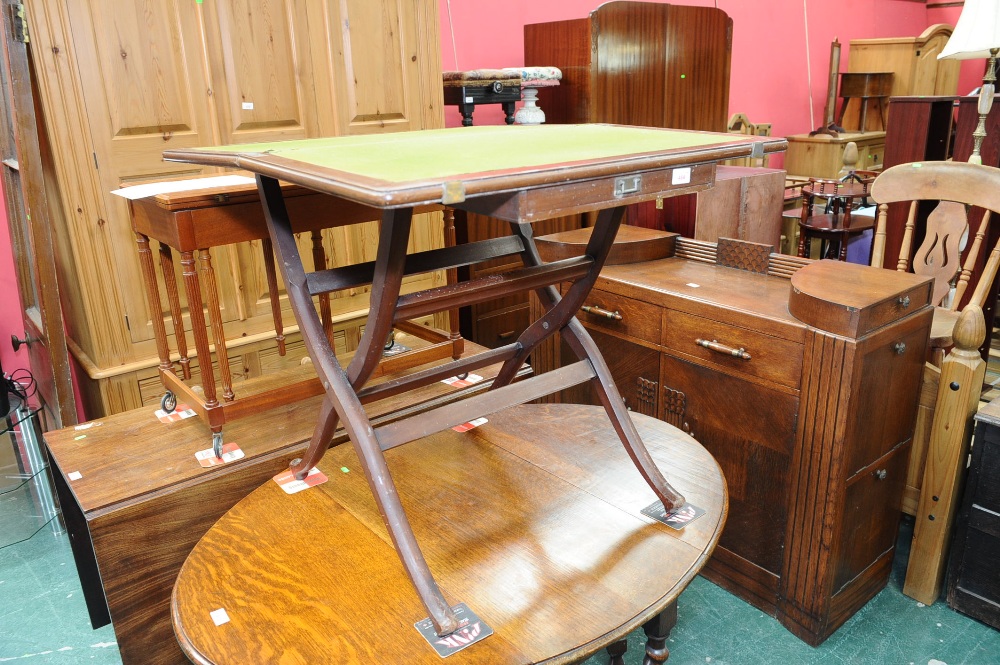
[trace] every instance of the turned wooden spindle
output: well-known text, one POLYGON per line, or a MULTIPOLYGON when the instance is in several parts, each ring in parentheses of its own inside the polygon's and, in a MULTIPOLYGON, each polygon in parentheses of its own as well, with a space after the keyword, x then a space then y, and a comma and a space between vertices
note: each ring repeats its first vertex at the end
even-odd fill
POLYGON ((201 295, 201 289, 197 269, 197 263, 193 252, 184 250, 181 254, 182 275, 184 280, 196 351, 199 358, 199 365, 201 373, 201 383, 205 396, 205 408, 212 408, 218 406, 218 402, 214 377, 201 295))
POLYGON ((165 327, 163 321, 161 303, 156 285, 155 270, 148 239, 144 234, 135 233, 138 248, 139 260, 143 275, 143 280, 147 289, 147 297, 150 308, 150 316, 154 330, 154 334, 159 360, 159 369, 169 371, 172 367, 169 357, 169 348, 167 344, 165 327))
POLYGON ((159 243, 159 250, 161 266, 161 270, 164 280, 175 339, 177 346, 183 379, 191 379, 190 361, 187 344, 178 289, 170 247, 164 243, 159 243))
MULTIPOLYGON (((329 293, 322 293, 318 296, 320 307, 321 320, 324 332, 332 347, 334 345, 333 334, 333 328, 329 293)), ((327 269, 327 263, 325 250, 321 231, 315 230, 311 232, 312 248, 312 253, 315 271, 321 271, 327 269)))
POLYGON ((284 356, 286 352, 285 339, 283 332, 283 326, 280 301, 278 291, 276 270, 272 243, 269 238, 263 238, 262 243, 262 250, 268 287, 269 298, 275 330, 275 339, 277 343, 279 356, 284 356))
POLYGON ((205 278, 208 311, 213 335, 223 391, 223 398, 227 401, 232 401, 234 396, 231 373, 227 352, 216 280, 209 250, 204 248, 200 252, 201 265, 205 278))

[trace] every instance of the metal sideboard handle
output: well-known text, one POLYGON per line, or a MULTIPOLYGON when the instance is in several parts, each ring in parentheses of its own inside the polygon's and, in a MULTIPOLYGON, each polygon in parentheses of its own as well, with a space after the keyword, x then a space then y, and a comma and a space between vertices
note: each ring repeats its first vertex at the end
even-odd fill
POLYGON ((742 348, 735 348, 719 343, 715 340, 696 339, 695 343, 702 347, 718 353, 746 360, 751 360, 751 355, 742 348))
POLYGON ((623 319, 622 315, 617 311, 612 312, 604 309, 599 306, 584 305, 580 309, 587 313, 618 321, 624 320, 623 319))

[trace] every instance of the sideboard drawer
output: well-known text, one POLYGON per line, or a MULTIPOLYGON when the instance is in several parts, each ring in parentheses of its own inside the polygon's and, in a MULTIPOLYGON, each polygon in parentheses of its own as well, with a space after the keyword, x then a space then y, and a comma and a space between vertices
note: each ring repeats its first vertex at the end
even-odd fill
POLYGON ((793 388, 799 388, 801 376, 803 348, 801 344, 710 319, 668 309, 664 313, 664 320, 661 343, 666 348, 728 368, 738 373, 753 376, 793 388), (700 345, 697 340, 713 342, 745 353, 740 357, 700 345))
POLYGON ((645 302, 599 290, 594 288, 576 316, 589 327, 656 344, 660 342, 660 307, 645 302), (584 310, 585 307, 591 308, 589 312, 584 310))

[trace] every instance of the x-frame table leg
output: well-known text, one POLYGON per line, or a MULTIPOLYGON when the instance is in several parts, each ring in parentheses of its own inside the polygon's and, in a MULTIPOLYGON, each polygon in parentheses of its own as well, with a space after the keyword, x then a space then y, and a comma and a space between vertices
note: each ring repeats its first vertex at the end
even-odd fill
POLYGON ((388 210, 384 212, 371 299, 371 312, 361 344, 347 372, 342 369, 326 336, 313 304, 279 184, 275 179, 258 175, 257 180, 270 236, 280 259, 279 263, 290 301, 311 358, 326 391, 320 420, 315 430, 305 460, 294 468, 298 475, 310 468, 304 465, 312 458, 322 456, 339 417, 356 450, 375 500, 397 552, 421 600, 428 612, 438 634, 450 634, 459 628, 459 622, 436 583, 415 539, 381 449, 355 390, 367 380, 377 364, 384 340, 392 324, 393 308, 399 296, 411 214, 411 210, 388 210))
MULTIPOLYGON (((624 206, 601 211, 585 252, 595 259, 590 273, 572 284, 565 297, 561 297, 554 285, 537 289, 536 293, 546 313, 523 333, 518 343, 525 346, 516 357, 526 357, 539 343, 557 331, 561 332, 563 337, 580 360, 590 360, 596 375, 592 382, 615 430, 633 462, 646 482, 654 491, 667 511, 681 506, 685 500, 666 480, 653 461, 633 424, 608 367, 592 338, 583 326, 575 317, 575 313, 591 290, 605 262, 614 238, 624 216, 624 206)), ((542 264, 528 224, 511 225, 516 234, 520 236, 525 248, 521 255, 522 262, 528 267, 542 264)), ((493 388, 499 387, 513 378, 507 362, 494 382, 493 388)))

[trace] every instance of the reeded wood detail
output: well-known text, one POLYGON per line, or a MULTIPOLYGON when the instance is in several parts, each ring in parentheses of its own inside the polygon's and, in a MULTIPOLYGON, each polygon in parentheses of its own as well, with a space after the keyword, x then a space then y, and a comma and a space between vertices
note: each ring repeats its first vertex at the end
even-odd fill
POLYGON ((194 252, 181 252, 182 273, 188 298, 189 314, 191 318, 193 335, 201 369, 202 387, 204 391, 206 407, 213 407, 218 405, 215 380, 210 359, 209 344, 201 296, 201 291, 194 252))
POLYGON ((791 462, 789 518, 786 532, 785 571, 782 581, 781 612, 799 624, 818 632, 824 628, 829 607, 832 569, 830 560, 838 514, 836 497, 841 490, 842 440, 849 406, 846 402, 847 390, 851 383, 853 346, 844 339, 813 330, 807 342, 799 424, 797 428, 795 451, 791 462))
MULTIPOLYGON (((191 379, 190 359, 188 355, 187 339, 182 316, 182 312, 171 250, 169 246, 161 242, 158 247, 161 261, 161 269, 168 301, 175 340, 177 347, 183 378, 191 379)), ((152 303, 158 300, 151 300, 152 303)))

